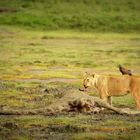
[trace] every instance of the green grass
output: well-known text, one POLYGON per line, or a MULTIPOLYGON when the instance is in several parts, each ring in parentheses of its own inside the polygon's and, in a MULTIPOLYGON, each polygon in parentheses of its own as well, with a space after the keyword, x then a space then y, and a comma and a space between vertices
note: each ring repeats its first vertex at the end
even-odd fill
POLYGON ((122 33, 96 33, 68 31, 48 31, 50 32, 40 31, 24 30, 20 28, 1 26, 0 29, 1 34, 0 35, 0 73, 1 71, 0 79, 35 79, 58 78, 82 78, 82 73, 87 70, 111 74, 119 74, 117 66, 121 64, 129 68, 133 69, 135 74, 139 74, 139 70, 140 58, 139 60, 140 52, 139 48, 140 42, 140 38, 139 34, 133 33, 122 33))
MULTIPOLYGON (((2 106, 14 109, 30 109, 43 108, 49 105, 55 99, 60 98, 60 95, 51 95, 40 92, 46 88, 51 88, 62 89, 68 86, 73 86, 77 88, 81 87, 82 83, 82 76, 85 71, 90 71, 100 73, 104 73, 116 75, 120 75, 118 68, 118 64, 121 64, 133 70, 135 75, 139 75, 140 71, 140 39, 139 30, 140 20, 139 8, 140 4, 138 0, 129 1, 131 0, 105 0, 34 0, 0 0, 0 11, 3 10, 0 14, 0 80, 11 80, 32 79, 31 82, 8 81, 0 82, 0 107, 2 106), (63 83, 39 83, 33 79, 43 79, 47 80, 49 78, 64 78, 79 79, 79 81, 67 84, 63 83)), ((54 140, 58 139, 89 140, 119 140, 138 140, 140 136, 139 132, 140 130, 139 116, 125 116, 114 114, 110 112, 109 113, 93 115, 73 114, 50 116, 4 116, 0 115, 0 140, 9 139, 29 140, 30 139, 49 139, 54 140)), ((116 97, 113 98, 113 105, 120 107, 129 107, 133 109, 135 108, 134 102, 131 96, 127 95, 128 96, 116 97)))
POLYGON ((116 0, 118 1, 112 0, 113 1, 108 0, 104 0, 100 1, 96 0, 54 0, 18 0, 5 0, 0 2, 0 7, 3 11, 3 9, 9 9, 4 11, 0 13, 0 24, 5 25, 20 26, 20 27, 36 29, 49 30, 71 29, 83 31, 106 32, 139 32, 140 30, 139 26, 140 22, 139 6, 140 6, 139 0, 116 0))

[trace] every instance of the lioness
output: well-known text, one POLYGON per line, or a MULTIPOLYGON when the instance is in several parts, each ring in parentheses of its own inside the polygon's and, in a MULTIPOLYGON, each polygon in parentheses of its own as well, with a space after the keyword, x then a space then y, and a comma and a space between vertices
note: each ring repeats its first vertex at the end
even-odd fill
POLYGON ((107 76, 95 74, 90 74, 86 73, 84 76, 83 84, 85 88, 87 88, 93 86, 99 91, 100 98, 106 101, 110 104, 111 104, 111 96, 121 96, 130 93, 132 94, 135 100, 137 108, 138 109, 140 110, 140 78, 138 77, 131 77, 126 75, 124 76, 107 76))

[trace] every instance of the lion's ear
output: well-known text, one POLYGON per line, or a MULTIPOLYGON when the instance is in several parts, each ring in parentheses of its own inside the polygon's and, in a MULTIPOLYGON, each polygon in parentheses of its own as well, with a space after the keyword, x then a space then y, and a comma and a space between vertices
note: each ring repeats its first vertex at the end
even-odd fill
POLYGON ((85 72, 84 75, 84 77, 88 75, 88 72, 85 72))

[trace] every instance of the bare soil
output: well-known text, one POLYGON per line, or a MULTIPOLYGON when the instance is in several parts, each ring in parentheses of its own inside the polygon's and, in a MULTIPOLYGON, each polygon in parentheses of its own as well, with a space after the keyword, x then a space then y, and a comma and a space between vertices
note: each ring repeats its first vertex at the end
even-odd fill
POLYGON ((71 83, 81 81, 79 79, 69 78, 50 78, 46 79, 24 79, 10 80, 0 80, 1 82, 6 81, 20 82, 24 82, 29 83, 34 82, 45 83, 58 82, 71 83))

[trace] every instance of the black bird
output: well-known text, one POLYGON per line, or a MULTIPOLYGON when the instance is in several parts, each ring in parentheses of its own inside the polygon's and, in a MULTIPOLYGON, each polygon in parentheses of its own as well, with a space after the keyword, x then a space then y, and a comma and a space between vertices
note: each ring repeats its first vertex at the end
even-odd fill
POLYGON ((119 70, 122 74, 123 75, 128 75, 132 76, 132 71, 123 67, 120 65, 119 66, 119 70))

